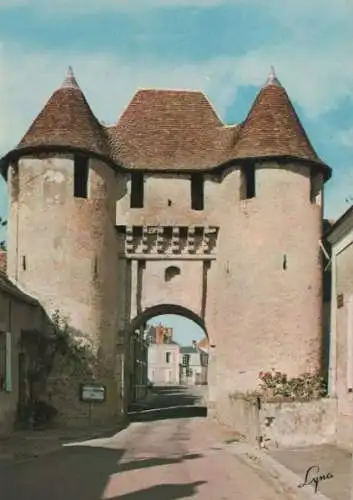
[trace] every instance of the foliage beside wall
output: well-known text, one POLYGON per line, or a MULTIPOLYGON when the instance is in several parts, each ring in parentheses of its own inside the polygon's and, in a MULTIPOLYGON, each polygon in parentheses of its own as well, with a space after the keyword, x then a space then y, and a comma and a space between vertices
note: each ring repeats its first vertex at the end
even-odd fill
MULTIPOLYGON (((96 350, 92 342, 85 336, 71 327, 70 328, 68 319, 62 316, 60 311, 56 310, 52 317, 54 347, 55 354, 59 354, 65 358, 67 362, 76 373, 79 372, 86 375, 92 375, 96 366, 96 359, 97 355, 96 350)), ((53 361, 52 363, 51 370, 53 366, 53 361)))
POLYGON ((70 327, 68 319, 62 316, 60 311, 56 310, 50 320, 51 334, 47 335, 42 334, 32 338, 29 345, 27 345, 27 350, 30 354, 27 367, 26 375, 29 391, 26 404, 19 409, 19 421, 31 427, 36 427, 44 425, 53 419, 58 412, 49 402, 43 400, 41 395, 50 375, 53 371, 57 360, 61 361, 59 369, 64 371, 70 378, 76 376, 94 378, 96 362, 96 353, 93 345, 84 335, 70 327))
POLYGON ((260 382, 259 387, 259 394, 267 399, 279 397, 281 398, 302 399, 316 399, 324 397, 327 395, 327 385, 324 378, 318 373, 305 373, 297 377, 290 378, 284 373, 272 369, 271 371, 258 373, 260 382))

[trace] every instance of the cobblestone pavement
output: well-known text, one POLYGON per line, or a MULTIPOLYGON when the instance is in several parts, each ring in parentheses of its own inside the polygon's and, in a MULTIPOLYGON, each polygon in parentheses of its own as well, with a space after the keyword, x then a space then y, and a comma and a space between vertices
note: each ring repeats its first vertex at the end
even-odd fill
POLYGON ((192 498, 207 500, 275 500, 292 498, 261 469, 252 467, 231 452, 237 437, 204 417, 204 409, 198 405, 201 396, 180 388, 159 389, 152 408, 145 408, 131 415, 133 422, 124 430, 111 437, 71 444, 58 451, 32 461, 16 464, 0 469, 1 500, 60 500, 109 500, 154 500, 158 498, 165 500, 192 498))

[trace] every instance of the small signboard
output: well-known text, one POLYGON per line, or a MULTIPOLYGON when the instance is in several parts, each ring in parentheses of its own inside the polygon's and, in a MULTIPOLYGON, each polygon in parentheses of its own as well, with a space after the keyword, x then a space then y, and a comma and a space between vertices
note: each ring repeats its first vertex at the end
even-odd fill
POLYGON ((106 398, 106 387, 102 385, 96 384, 82 384, 80 387, 80 400, 84 402, 105 402, 106 398))

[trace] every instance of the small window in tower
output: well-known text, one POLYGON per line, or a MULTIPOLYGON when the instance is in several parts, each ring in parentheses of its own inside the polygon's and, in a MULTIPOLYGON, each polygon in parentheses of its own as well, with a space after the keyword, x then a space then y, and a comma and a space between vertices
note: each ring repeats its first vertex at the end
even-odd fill
POLYGON ((322 179, 321 175, 316 172, 312 171, 310 173, 310 199, 311 203, 315 204, 315 203, 320 206, 321 204, 322 179))
POLYGON ((165 281, 167 282, 174 278, 176 276, 181 274, 180 268, 176 266, 170 266, 165 269, 165 281))
POLYGON ((245 182, 244 190, 245 198, 248 199, 255 197, 256 193, 256 186, 255 169, 255 165, 253 164, 248 164, 244 166, 243 170, 243 174, 244 184, 245 182))
POLYGON ((131 175, 131 193, 130 204, 131 208, 143 208, 144 196, 144 178, 143 173, 139 172, 133 172, 131 175))
POLYGON ((168 363, 168 365, 171 361, 171 352, 166 352, 166 363, 168 363))
POLYGON ((80 155, 75 155, 74 160, 74 197, 81 198, 88 198, 88 177, 89 167, 88 165, 89 161, 88 157, 80 155))
POLYGON ((191 177, 191 206, 193 210, 204 210, 204 180, 202 174, 192 174, 191 177))

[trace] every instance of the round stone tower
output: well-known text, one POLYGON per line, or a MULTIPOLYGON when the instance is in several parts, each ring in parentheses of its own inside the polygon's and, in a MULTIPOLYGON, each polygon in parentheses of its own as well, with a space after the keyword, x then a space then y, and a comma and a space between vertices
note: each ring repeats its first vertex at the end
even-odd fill
MULTIPOLYGON (((105 404, 97 407, 99 414, 115 415, 120 412, 119 393, 115 373, 117 322, 117 238, 115 228, 115 198, 118 181, 109 159, 106 137, 103 128, 93 114, 70 68, 62 87, 55 91, 18 146, 3 159, 7 174, 9 195, 8 274, 18 285, 37 298, 43 306, 49 317, 58 309, 61 318, 67 319, 72 335, 80 337, 98 353, 100 367, 92 379, 98 377, 98 383, 107 385, 107 400, 105 404)), ((69 386, 63 391, 64 382, 59 380, 54 396, 60 395, 61 401, 54 401, 69 420, 84 412, 79 405, 78 385, 68 381, 69 386)), ((82 382, 91 382, 86 377, 82 382)))
POLYGON ((214 401, 226 398, 231 392, 254 390, 257 386, 259 372, 274 369, 293 377, 320 368, 322 339, 322 257, 319 244, 322 234, 323 203, 322 186, 332 172, 317 156, 284 89, 272 71, 268 80, 258 95, 246 119, 240 127, 233 153, 234 163, 228 175, 238 178, 239 201, 224 197, 221 202, 223 215, 217 263, 218 269, 218 303, 215 321, 217 333, 215 352, 217 361, 213 369, 217 372, 216 394, 209 395, 214 401))

